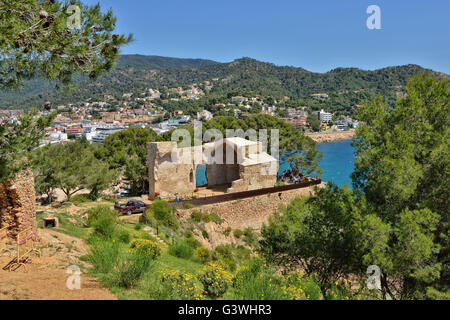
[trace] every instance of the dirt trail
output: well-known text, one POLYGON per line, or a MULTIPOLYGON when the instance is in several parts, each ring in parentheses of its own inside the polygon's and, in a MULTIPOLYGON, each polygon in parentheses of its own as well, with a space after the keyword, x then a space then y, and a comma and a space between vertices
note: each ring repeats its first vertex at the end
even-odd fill
POLYGON ((102 287, 98 280, 81 274, 81 288, 78 290, 72 290, 68 289, 66 283, 70 274, 66 273, 68 265, 77 265, 84 271, 86 266, 79 258, 79 257, 87 253, 87 247, 83 240, 76 238, 51 230, 44 230, 40 229, 39 233, 41 240, 38 246, 42 252, 42 259, 31 253, 32 264, 27 264, 27 273, 23 267, 13 272, 6 271, 2 269, 13 257, 15 253, 14 245, 11 244, 7 246, 7 250, 0 255, 0 300, 20 299, 29 300, 112 300, 117 299, 110 291, 102 287))

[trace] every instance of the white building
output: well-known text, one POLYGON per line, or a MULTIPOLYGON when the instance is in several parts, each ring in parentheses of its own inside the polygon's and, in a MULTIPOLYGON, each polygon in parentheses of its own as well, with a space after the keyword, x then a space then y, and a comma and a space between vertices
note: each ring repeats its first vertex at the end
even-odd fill
POLYGON ((332 115, 333 114, 326 112, 322 109, 321 111, 317 111, 313 113, 318 116, 318 119, 322 122, 327 123, 332 121, 332 115))

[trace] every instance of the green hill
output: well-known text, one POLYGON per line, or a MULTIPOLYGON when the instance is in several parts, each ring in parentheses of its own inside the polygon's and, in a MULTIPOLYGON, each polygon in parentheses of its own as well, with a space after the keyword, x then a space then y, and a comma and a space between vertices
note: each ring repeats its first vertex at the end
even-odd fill
POLYGON ((138 92, 151 87, 187 85, 217 78, 209 95, 221 96, 236 94, 256 94, 264 96, 271 96, 278 99, 287 96, 293 99, 297 99, 306 104, 318 104, 322 107, 331 107, 335 110, 343 110, 360 103, 379 93, 386 97, 390 103, 394 103, 397 94, 402 93, 407 78, 426 69, 416 65, 410 65, 391 67, 370 71, 353 68, 338 68, 326 73, 313 73, 301 68, 274 65, 248 58, 239 59, 229 63, 218 63, 210 60, 169 58, 154 56, 126 55, 121 57, 116 67, 108 73, 93 81, 83 78, 77 79, 77 89, 70 91, 54 90, 54 84, 38 79, 30 80, 23 90, 11 92, 1 91, 0 108, 6 108, 12 105, 19 108, 26 108, 32 106, 40 106, 46 101, 50 101, 54 104, 76 103, 82 101, 96 101, 103 100, 106 94, 118 97, 128 92, 138 92), (330 97, 325 101, 318 102, 310 96, 315 93, 327 93, 330 97))

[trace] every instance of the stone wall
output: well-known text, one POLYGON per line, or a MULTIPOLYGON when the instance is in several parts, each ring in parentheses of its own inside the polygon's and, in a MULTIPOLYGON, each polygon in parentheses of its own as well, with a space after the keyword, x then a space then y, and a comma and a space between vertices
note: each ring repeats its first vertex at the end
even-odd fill
POLYGON ((37 227, 36 214, 36 208, 34 182, 34 178, 31 171, 24 171, 16 176, 15 180, 0 184, 0 228, 8 227, 8 236, 12 238, 16 237, 17 233, 28 227, 32 227, 35 231, 37 227))
POLYGON ((291 201, 297 197, 301 197, 310 196, 313 192, 313 188, 301 188, 303 189, 298 189, 281 192, 281 198, 278 193, 274 194, 268 194, 245 199, 214 204, 201 206, 192 209, 184 210, 179 210, 180 215, 190 217, 191 212, 195 210, 200 210, 204 212, 215 213, 227 222, 230 227, 234 229, 244 229, 249 227, 255 230, 260 229, 263 223, 267 222, 269 217, 273 215, 273 213, 279 209, 280 205, 288 205, 291 201))
MULTIPOLYGON (((221 224, 210 222, 204 225, 205 229, 208 234, 208 239, 205 239, 198 230, 194 230, 194 236, 201 242, 203 246, 213 251, 217 246, 225 244, 243 244, 241 239, 236 239, 231 232, 227 237, 224 233, 227 227, 231 227, 233 230, 237 229, 244 230, 248 227, 257 232, 260 231, 263 224, 268 222, 269 218, 282 206, 287 206, 296 198, 308 197, 314 193, 314 187, 296 189, 268 195, 257 196, 252 198, 201 206, 190 209, 180 209, 176 212, 182 220, 187 221, 190 217, 192 211, 198 210, 209 213, 215 213, 225 221, 221 224)), ((317 186, 318 188, 325 186, 322 184, 317 186)))

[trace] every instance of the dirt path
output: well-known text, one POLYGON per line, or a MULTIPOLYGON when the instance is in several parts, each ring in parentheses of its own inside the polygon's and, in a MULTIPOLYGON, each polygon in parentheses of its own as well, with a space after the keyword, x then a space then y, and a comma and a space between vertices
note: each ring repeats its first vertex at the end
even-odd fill
POLYGON ((9 245, 6 250, 0 257, 0 300, 20 299, 31 300, 112 300, 117 299, 110 291, 102 287, 98 280, 81 274, 81 288, 73 290, 68 289, 66 283, 70 274, 67 273, 67 267, 71 265, 77 265, 83 270, 85 270, 85 264, 78 258, 87 253, 87 247, 83 240, 76 238, 51 230, 43 230, 39 230, 41 241, 39 245, 42 252, 42 259, 32 254, 31 258, 33 263, 27 265, 27 273, 23 267, 13 272, 6 271, 2 269, 12 258, 15 251, 13 245, 9 245))

